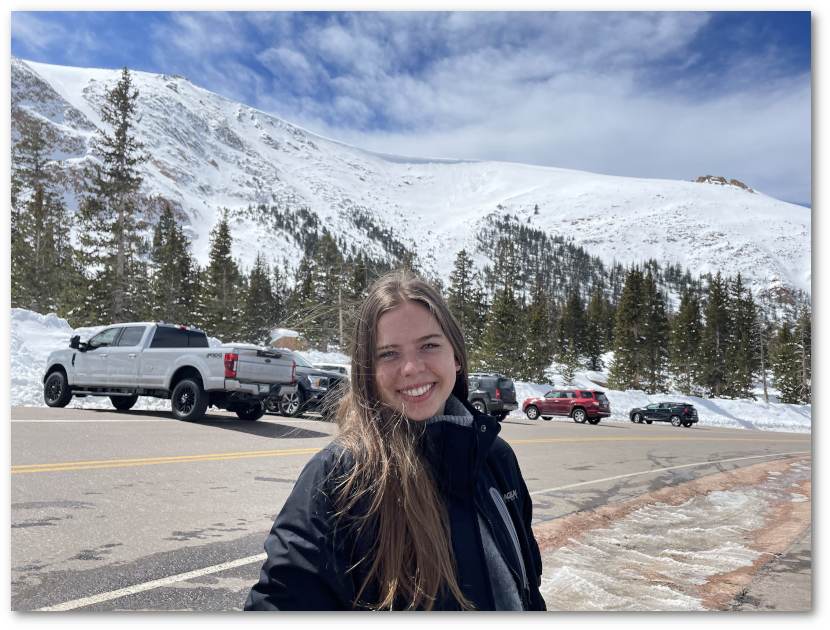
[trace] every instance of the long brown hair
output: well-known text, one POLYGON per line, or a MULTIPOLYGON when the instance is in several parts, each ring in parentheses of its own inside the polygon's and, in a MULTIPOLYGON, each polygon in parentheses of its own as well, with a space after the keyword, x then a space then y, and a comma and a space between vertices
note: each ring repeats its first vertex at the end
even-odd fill
POLYGON ((461 367, 457 374, 453 394, 465 400, 467 396, 467 357, 460 328, 443 299, 431 285, 410 272, 397 271, 384 275, 371 288, 359 311, 351 341, 351 386, 338 407, 337 420, 340 431, 337 439, 354 457, 354 467, 336 482, 334 496, 338 522, 347 518, 359 533, 369 527, 374 543, 367 557, 354 559, 351 570, 364 563, 369 568, 354 605, 365 605, 374 609, 432 609, 439 591, 450 592, 465 610, 474 608, 459 588, 447 513, 430 470, 422 455, 423 422, 412 422, 383 404, 375 380, 375 350, 380 316, 408 301, 415 301, 426 307, 439 323, 461 367), (371 582, 378 584, 378 602, 360 602, 361 596, 371 582), (357 518, 352 512, 358 503, 369 507, 357 518))

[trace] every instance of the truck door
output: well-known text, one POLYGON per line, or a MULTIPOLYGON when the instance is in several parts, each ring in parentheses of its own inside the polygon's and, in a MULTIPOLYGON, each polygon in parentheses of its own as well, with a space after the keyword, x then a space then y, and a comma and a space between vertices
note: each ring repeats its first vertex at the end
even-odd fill
POLYGON ((140 352, 142 347, 141 343, 146 331, 147 326, 130 326, 124 328, 115 345, 109 348, 107 362, 107 385, 114 387, 136 387, 140 352))
POLYGON ((92 337, 87 343, 87 352, 77 352, 75 356, 75 384, 102 387, 106 386, 107 380, 107 363, 110 347, 115 341, 122 328, 109 328, 92 337))
POLYGON ((564 391, 560 394, 562 395, 561 402, 562 415, 566 416, 570 416, 576 401, 577 397, 576 393, 573 391, 564 391))
POLYGON ((552 415, 556 414, 556 402, 560 395, 559 390, 552 390, 546 394, 540 403, 540 411, 541 415, 552 415))

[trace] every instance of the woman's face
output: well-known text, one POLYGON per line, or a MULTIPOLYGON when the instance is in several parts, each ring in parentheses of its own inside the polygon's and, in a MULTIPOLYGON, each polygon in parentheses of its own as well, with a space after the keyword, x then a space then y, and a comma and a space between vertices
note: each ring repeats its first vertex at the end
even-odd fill
POLYGON ((415 421, 421 421, 443 412, 445 403, 452 391, 460 365, 455 358, 453 350, 439 323, 426 307, 417 302, 409 301, 387 312, 379 318, 377 332, 377 345, 375 350, 376 382, 382 401, 394 410, 415 421))

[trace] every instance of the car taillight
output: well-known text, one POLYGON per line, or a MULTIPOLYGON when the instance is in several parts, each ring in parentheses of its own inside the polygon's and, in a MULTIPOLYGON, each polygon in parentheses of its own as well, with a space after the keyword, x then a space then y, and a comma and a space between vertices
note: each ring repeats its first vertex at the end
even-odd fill
POLYGON ((690 413, 691 411, 692 410, 687 408, 685 409, 684 410, 685 413, 690 413))
POLYGON ((294 360, 292 367, 292 377, 291 382, 294 383, 295 381, 295 377, 296 363, 294 360))
POLYGON ((224 358, 225 372, 225 377, 236 377, 237 369, 238 355, 234 353, 226 353, 224 358))
POLYGON ((496 399, 500 399, 500 390, 497 388, 495 391, 495 397, 496 399))

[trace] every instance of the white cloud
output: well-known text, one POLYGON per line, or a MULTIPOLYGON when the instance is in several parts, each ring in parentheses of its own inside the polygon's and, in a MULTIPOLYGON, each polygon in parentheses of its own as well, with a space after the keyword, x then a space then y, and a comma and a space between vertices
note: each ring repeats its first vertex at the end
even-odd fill
POLYGON ((810 188, 810 77, 770 78, 770 71, 783 62, 773 49, 726 60, 711 83, 682 72, 700 61, 687 47, 710 20, 709 13, 349 13, 323 18, 291 13, 178 15, 157 37, 159 63, 172 57, 190 64, 192 81, 327 136, 374 150, 401 154, 507 160, 631 176, 691 179, 704 174, 731 176, 781 199, 806 202, 810 188), (257 75, 245 59, 257 59, 272 75, 257 75), (650 73, 656 63, 665 72, 656 80, 650 73), (245 35, 253 28, 259 38, 245 35))

